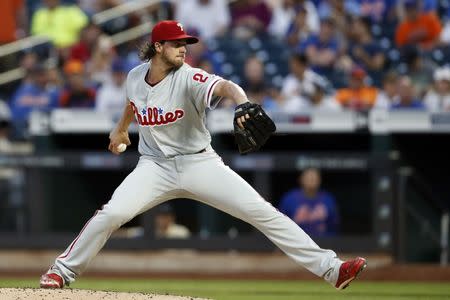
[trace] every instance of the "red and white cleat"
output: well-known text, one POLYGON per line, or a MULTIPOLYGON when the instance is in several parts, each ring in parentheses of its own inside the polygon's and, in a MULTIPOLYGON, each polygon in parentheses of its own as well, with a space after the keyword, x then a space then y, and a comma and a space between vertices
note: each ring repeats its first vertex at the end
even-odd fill
POLYGON ((54 273, 48 273, 50 274, 45 274, 41 276, 40 281, 40 286, 41 288, 50 289, 56 289, 63 288, 64 286, 64 282, 63 278, 59 275, 54 273))
POLYGON ((339 272, 339 276, 335 286, 336 289, 341 290, 346 288, 350 283, 352 281, 357 277, 360 272, 364 270, 367 265, 366 259, 359 257, 356 258, 352 260, 346 261, 341 265, 339 272))

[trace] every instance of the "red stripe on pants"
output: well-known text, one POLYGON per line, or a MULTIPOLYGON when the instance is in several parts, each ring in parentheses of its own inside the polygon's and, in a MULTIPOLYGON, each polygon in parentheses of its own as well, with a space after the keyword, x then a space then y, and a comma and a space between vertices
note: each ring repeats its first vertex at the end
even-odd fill
POLYGON ((90 222, 97 214, 99 210, 96 210, 93 216, 93 217, 90 218, 84 226, 79 234, 76 238, 72 243, 72 244, 69 249, 68 253, 57 258, 65 258, 69 255, 78 239, 79 239, 85 229, 90 222))

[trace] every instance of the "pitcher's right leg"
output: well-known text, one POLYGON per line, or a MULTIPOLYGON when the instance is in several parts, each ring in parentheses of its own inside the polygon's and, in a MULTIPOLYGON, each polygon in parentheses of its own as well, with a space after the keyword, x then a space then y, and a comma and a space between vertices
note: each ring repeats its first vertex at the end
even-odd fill
POLYGON ((223 164, 221 160, 218 158, 206 160, 200 163, 190 164, 184 169, 183 184, 186 190, 196 195, 197 199, 251 224, 264 234, 285 253, 299 264, 318 276, 322 277, 334 286, 338 281, 340 267, 343 262, 339 259, 334 251, 321 248, 294 222, 267 202, 243 179, 228 167, 223 164))
POLYGON ((76 276, 81 274, 87 266, 91 260, 100 250, 114 231, 141 212, 144 207, 148 209, 154 205, 164 201, 164 194, 175 188, 176 178, 162 169, 159 165, 148 159, 141 158, 137 166, 125 179, 115 191, 111 199, 102 209, 97 211, 94 215, 85 225, 79 234, 69 246, 55 261, 55 263, 41 279, 41 287, 48 288, 56 288, 58 284, 54 282, 58 275, 63 281, 62 285, 67 285, 74 281, 76 276), (55 278, 49 277, 49 274, 56 274, 55 278))

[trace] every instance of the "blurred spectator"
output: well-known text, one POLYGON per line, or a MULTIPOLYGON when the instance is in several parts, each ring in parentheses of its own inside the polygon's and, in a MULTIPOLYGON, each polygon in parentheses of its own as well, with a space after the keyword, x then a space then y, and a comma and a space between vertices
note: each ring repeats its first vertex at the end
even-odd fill
POLYGON ((91 57, 95 47, 97 46, 98 40, 102 32, 100 28, 95 24, 91 22, 80 31, 80 39, 76 44, 71 47, 70 52, 69 59, 73 59, 81 61, 85 64, 91 57))
POLYGON ((59 98, 59 106, 67 108, 69 107, 74 108, 93 107, 95 106, 96 90, 90 86, 90 85, 87 81, 86 83, 84 66, 82 62, 75 60, 69 60, 64 66, 64 72, 66 76, 67 80, 67 85, 63 90, 59 98))
POLYGON ((125 104, 126 96, 126 91, 125 82, 127 74, 127 69, 125 65, 124 61, 118 58, 113 62, 112 67, 112 80, 105 83, 99 90, 97 94, 96 103, 96 109, 97 111, 117 116, 122 112, 125 104))
POLYGON ((372 108, 376 100, 378 91, 375 87, 369 86, 364 83, 364 81, 367 75, 365 71, 362 68, 356 67, 352 69, 350 76, 349 86, 345 88, 338 89, 335 96, 336 100, 343 106, 350 109, 355 110, 368 110, 372 108))
POLYGON ((98 84, 102 84, 110 80, 111 69, 111 65, 114 58, 115 58, 116 54, 112 41, 110 37, 105 35, 101 35, 98 39, 91 56, 91 59, 87 62, 86 66, 86 71, 90 76, 92 80, 98 84))
POLYGON ((210 60, 206 59, 207 58, 202 58, 198 63, 198 68, 202 69, 203 70, 208 73, 213 74, 217 74, 219 73, 215 72, 214 68, 210 60))
MULTIPOLYGON (((9 181, 13 177, 15 173, 13 169, 9 168, 0 167, 0 231, 9 231, 13 228, 11 228, 11 220, 13 217, 9 209, 10 187, 9 181)), ((8 107, 3 100, 0 99, 0 154, 11 154, 12 150, 11 144, 9 138, 9 133, 11 118, 11 113, 8 107)))
POLYGON ((359 17, 368 17, 372 21, 377 23, 382 22, 385 17, 391 8, 392 9, 395 3, 391 0, 359 0, 359 17))
POLYGON ((341 106, 334 98, 327 95, 327 90, 328 86, 323 78, 316 78, 309 84, 304 86, 303 94, 300 98, 299 107, 295 108, 289 106, 291 105, 286 105, 288 111, 295 111, 324 112, 335 112, 341 110, 341 106))
POLYGON ((91 16, 102 11, 116 6, 121 4, 125 1, 119 0, 78 0, 79 7, 87 14, 91 16))
POLYGON ((61 73, 61 70, 55 65, 50 65, 47 71, 48 81, 47 85, 50 90, 60 91, 63 88, 64 84, 64 79, 61 73))
POLYGON ((210 39, 224 34, 228 29, 231 21, 228 1, 222 0, 184 0, 182 1, 176 1, 175 18, 177 20, 187 29, 194 29, 199 32, 199 36, 205 39, 210 39))
POLYGON ((440 42, 444 44, 450 44, 450 17, 445 23, 443 27, 443 29, 440 36, 440 42))
POLYGON ((433 62, 429 60, 425 60, 420 54, 419 49, 415 46, 407 46, 401 50, 401 59, 406 65, 406 67, 401 73, 410 77, 418 93, 417 96, 422 97, 429 88, 432 82, 433 74, 434 70, 436 66, 433 62))
MULTIPOLYGON (((11 167, 4 167, 0 166, 0 231, 17 232, 25 232, 26 228, 24 223, 27 207, 26 203, 23 202, 20 194, 22 189, 18 187, 18 184, 24 180, 23 170, 16 169, 11 167)), ((10 140, 11 132, 11 112, 5 102, 0 99, 0 156, 3 154, 26 154, 30 155, 33 149, 31 143, 22 143, 10 140)))
MULTIPOLYGON (((397 8, 399 1, 397 0, 383 0, 385 3, 386 8, 385 9, 382 20, 378 21, 374 20, 380 27, 378 28, 382 29, 379 32, 393 41, 395 35, 395 31, 399 21, 398 15, 397 8)), ((372 0, 366 0, 369 2, 372 0)))
POLYGON ((263 105, 269 93, 268 91, 270 87, 266 84, 269 82, 265 79, 264 66, 263 62, 259 58, 255 56, 249 56, 245 62, 244 71, 244 77, 241 86, 247 94, 251 101, 263 105))
POLYGON ((421 0, 420 2, 422 10, 426 12, 432 12, 430 11, 437 12, 439 5, 440 5, 439 0, 421 0))
POLYGON ((289 66, 290 72, 284 80, 282 84, 281 94, 286 100, 289 104, 288 106, 295 105, 294 103, 299 101, 300 97, 304 94, 306 88, 311 86, 316 79, 326 81, 326 79, 309 69, 307 59, 304 54, 293 54, 289 60, 289 66))
POLYGON ((56 90, 52 90, 48 88, 48 71, 45 65, 39 64, 34 64, 27 72, 26 78, 15 92, 11 99, 10 106, 13 118, 13 122, 19 137, 23 137, 25 136, 28 124, 28 119, 31 112, 35 110, 44 111, 48 111, 57 106, 57 99, 58 95, 56 90))
POLYGON ((175 214, 171 206, 167 203, 163 203, 156 208, 155 223, 155 236, 158 238, 175 238, 182 239, 189 238, 191 234, 188 228, 182 225, 176 223, 176 219, 175 214))
POLYGON ((382 89, 379 91, 373 108, 378 109, 388 110, 392 104, 398 101, 398 74, 394 72, 389 72, 384 75, 382 82, 382 89))
MULTIPOLYGON (((0 2, 0 18, 1 22, 0 31, 0 46, 4 44, 13 42, 17 39, 23 38, 26 34, 26 30, 27 20, 25 8, 22 0, 4 0, 0 2)), ((16 54, 10 54, 5 56, 0 56, 0 73, 11 70, 17 66, 16 54)))
POLYGON ((83 11, 83 12, 89 16, 91 16, 100 11, 100 7, 99 2, 101 2, 101 0, 77 0, 78 5, 83 11))
POLYGON ((450 5, 447 5, 446 11, 445 12, 441 18, 441 19, 443 23, 443 29, 440 36, 440 42, 443 44, 449 45, 450 43, 450 5))
POLYGON ((143 37, 134 39, 127 42, 117 47, 117 55, 121 57, 123 59, 128 71, 141 64, 142 62, 140 58, 139 59, 140 48, 135 46, 138 45, 143 44, 145 43, 143 42, 148 40, 148 35, 147 37, 143 37))
POLYGON ((381 76, 381 72, 383 69, 385 60, 385 56, 382 50, 372 37, 369 20, 356 17, 353 17, 351 24, 351 28, 348 53, 354 65, 358 65, 367 70, 371 77, 377 79, 381 76))
POLYGON ((318 79, 314 79, 310 84, 305 85, 300 96, 290 99, 283 104, 282 109, 287 112, 291 113, 302 112, 333 112, 340 111, 341 107, 339 103, 334 98, 329 96, 328 93, 329 87, 324 79, 319 77, 318 79))
MULTIPOLYGON (((38 62, 39 59, 36 53, 32 51, 26 51, 21 59, 20 64, 20 65, 23 69, 28 70, 32 69, 38 62)), ((27 78, 28 77, 23 78, 26 80, 27 78)))
MULTIPOLYGON (((7 104, 1 99, 0 100, 0 153, 8 153, 10 148, 9 135, 9 131, 11 123, 11 112, 7 104)), ((0 179, 2 176, 2 170, 0 167, 0 179)))
POLYGON ((397 100, 391 105, 391 109, 421 109, 425 109, 424 105, 416 96, 416 92, 413 85, 412 80, 408 76, 404 76, 399 79, 398 90, 399 96, 397 100))
MULTIPOLYGON (((436 13, 438 9, 438 1, 440 0, 416 0, 417 7, 420 12, 432 12, 436 13)), ((410 0, 394 0, 396 2, 397 16, 398 20, 402 20, 406 18, 406 7, 409 3, 410 4, 412 5, 414 1, 410 3, 407 2, 410 0)))
POLYGON ((303 171, 298 180, 299 187, 287 192, 280 201, 279 210, 294 221, 307 233, 312 236, 333 236, 338 232, 339 218, 337 207, 334 197, 326 191, 320 189, 321 181, 320 171, 314 168, 310 168, 303 171))
POLYGON ((360 15, 360 4, 361 0, 328 0, 324 1, 320 0, 315 0, 319 10, 319 14, 321 18, 326 17, 332 17, 337 14, 344 15, 352 16, 356 15, 360 15))
POLYGON ((329 0, 325 1, 320 1, 318 8, 319 19, 331 19, 335 25, 337 32, 344 34, 349 30, 348 17, 351 16, 359 15, 359 6, 356 0, 329 0))
MULTIPOLYGON (((213 52, 208 49, 207 46, 203 40, 199 40, 198 42, 194 44, 188 45, 185 62, 194 67, 199 67, 201 61, 206 60, 210 62, 213 69, 212 73, 220 75, 221 73, 221 62, 214 56, 213 52)), ((194 33, 188 33, 194 36, 199 36, 194 33)))
MULTIPOLYGON (((141 16, 145 17, 148 21, 149 14, 153 13, 159 9, 159 3, 155 3, 149 6, 127 14, 119 16, 116 16, 108 21, 102 22, 101 26, 103 31, 110 35, 123 31, 130 27, 134 26, 139 25, 140 21, 141 16)), ((129 0, 78 0, 80 8, 91 18, 96 14, 116 7, 131 1, 129 0)), ((134 0, 134 2, 140 2, 135 0, 134 0)))
POLYGON ((450 68, 449 66, 436 69, 434 73, 434 87, 427 92, 424 99, 424 103, 428 110, 432 112, 450 112, 450 68))
MULTIPOLYGON (((11 111, 6 102, 0 99, 0 154, 29 154, 33 151, 33 147, 32 143, 15 141, 11 138, 11 133, 13 117, 11 111)), ((0 178, 10 177, 17 170, 7 167, 0 167, 0 178)), ((6 198, 0 197, 0 202, 6 198)), ((0 192, 0 195, 3 196, 4 194, 0 192)), ((2 211, 0 208, 0 212, 2 211)))
POLYGON ((241 39, 248 39, 256 35, 267 32, 271 17, 271 11, 265 2, 261 0, 237 0, 231 4, 231 17, 234 36, 241 39))
POLYGON ((313 70, 323 76, 328 77, 333 73, 333 67, 339 52, 339 44, 335 34, 334 22, 330 19, 322 19, 320 26, 320 31, 318 35, 312 35, 299 45, 299 51, 306 54, 306 56, 313 70))
MULTIPOLYGON (((155 213, 154 222, 154 234, 156 238, 177 239, 185 239, 190 237, 191 233, 188 228, 183 225, 176 223, 176 217, 173 209, 169 203, 164 203, 159 205, 154 209, 155 213)), ((141 226, 123 226, 112 234, 112 237, 119 238, 136 238, 144 236, 144 228, 141 226)))
POLYGON ((280 95, 279 91, 274 88, 269 88, 266 95, 263 100, 263 104, 262 102, 263 108, 267 111, 280 111, 291 112, 289 113, 296 112, 291 109, 296 109, 298 108, 298 104, 297 102, 293 103, 296 105, 292 106, 287 106, 288 102, 280 95))
POLYGON ((291 45, 296 45, 303 36, 307 36, 312 32, 317 33, 319 29, 319 21, 316 9, 313 3, 307 0, 280 0, 272 9, 272 18, 268 29, 271 34, 281 39, 286 37, 287 35, 291 45))
POLYGON ((439 19, 434 12, 421 12, 419 6, 418 0, 405 0, 404 4, 405 8, 405 18, 398 26, 396 30, 395 40, 398 47, 401 47, 407 45, 418 45, 423 49, 429 50, 435 46, 439 39, 439 37, 442 27, 439 19))
POLYGON ((64 48, 74 45, 78 40, 80 31, 88 22, 88 18, 78 6, 72 5, 71 6, 61 5, 59 0, 43 0, 44 7, 40 8, 33 14, 32 19, 31 31, 33 35, 40 35, 40 34, 48 36, 53 43, 59 48, 64 48))
POLYGON ((311 12, 307 10, 307 6, 308 2, 305 2, 305 5, 298 5, 295 7, 294 16, 291 21, 288 25, 287 32, 285 31, 284 35, 289 45, 294 47, 305 40, 312 34, 317 34, 320 28, 319 21, 316 14, 315 16, 316 18, 311 25, 308 20, 312 18, 308 18, 308 14, 315 14, 315 10, 311 12))
POLYGON ((5 1, 0 1, 0 17, 2 21, 2 25, 0 28, 0 45, 12 42, 18 39, 22 38, 26 36, 26 32, 27 20, 26 12, 23 0, 7 0, 5 1))

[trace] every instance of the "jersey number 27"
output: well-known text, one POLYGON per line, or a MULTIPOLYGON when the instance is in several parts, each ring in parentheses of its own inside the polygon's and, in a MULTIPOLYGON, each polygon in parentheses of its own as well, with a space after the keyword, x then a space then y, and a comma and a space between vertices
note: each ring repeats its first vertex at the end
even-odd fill
POLYGON ((202 83, 207 82, 205 81, 209 78, 208 77, 203 75, 204 74, 198 73, 197 73, 193 76, 193 80, 198 81, 202 83))

